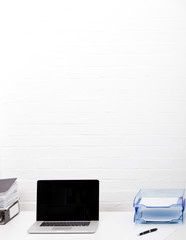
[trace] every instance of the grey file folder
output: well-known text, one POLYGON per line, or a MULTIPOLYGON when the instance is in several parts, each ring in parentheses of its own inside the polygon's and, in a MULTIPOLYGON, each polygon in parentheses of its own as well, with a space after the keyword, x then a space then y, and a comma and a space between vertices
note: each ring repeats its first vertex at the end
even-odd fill
POLYGON ((13 185, 16 180, 16 178, 9 178, 7 179, 0 179, 0 195, 1 195, 8 191, 12 185, 13 185))
POLYGON ((0 225, 5 224, 18 214, 20 210, 19 207, 19 201, 18 203, 19 197, 17 187, 16 178, 10 178, 6 179, 0 179, 0 225))

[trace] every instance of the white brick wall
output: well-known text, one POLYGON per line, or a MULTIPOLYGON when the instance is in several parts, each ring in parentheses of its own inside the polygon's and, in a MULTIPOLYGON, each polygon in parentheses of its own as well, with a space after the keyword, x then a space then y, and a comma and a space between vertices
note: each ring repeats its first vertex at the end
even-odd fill
POLYGON ((186 1, 170 0, 136 0, 128 1, 110 0, 85 1, 80 0, 60 1, 40 1, 14 1, 10 3, 5 0, 0 9, 1 31, 0 46, 1 50, 0 111, 0 145, 1 177, 18 177, 21 205, 22 209, 35 209, 36 179, 63 179, 96 178, 100 180, 101 188, 101 210, 132 210, 132 201, 137 191, 141 188, 177 187, 186 188, 186 43, 186 1))

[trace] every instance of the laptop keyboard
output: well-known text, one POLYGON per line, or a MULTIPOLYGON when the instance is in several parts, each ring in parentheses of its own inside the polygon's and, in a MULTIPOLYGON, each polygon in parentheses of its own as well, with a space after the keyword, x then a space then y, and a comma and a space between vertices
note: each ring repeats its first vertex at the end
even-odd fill
POLYGON ((80 221, 76 222, 75 221, 71 222, 54 222, 44 221, 46 222, 42 222, 40 226, 44 226, 45 227, 52 226, 50 227, 55 226, 89 226, 90 222, 85 221, 87 222, 80 221))

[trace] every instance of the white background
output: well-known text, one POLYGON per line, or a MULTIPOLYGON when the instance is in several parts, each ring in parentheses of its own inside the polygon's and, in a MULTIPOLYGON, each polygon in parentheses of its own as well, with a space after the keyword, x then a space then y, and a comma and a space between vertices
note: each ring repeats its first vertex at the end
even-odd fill
POLYGON ((140 188, 185 188, 186 184, 186 16, 186 2, 182 0, 90 0, 32 1, 8 1, 1 1, 0 8, 0 151, 1 177, 17 177, 19 186, 21 208, 30 210, 35 208, 36 190, 36 179, 65 179, 96 178, 100 180, 100 210, 117 211, 132 210, 132 202, 135 195, 140 188))

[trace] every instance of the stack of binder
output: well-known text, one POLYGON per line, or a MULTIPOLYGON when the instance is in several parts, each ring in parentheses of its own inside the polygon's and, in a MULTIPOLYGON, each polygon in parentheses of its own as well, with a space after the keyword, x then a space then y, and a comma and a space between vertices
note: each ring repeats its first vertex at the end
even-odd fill
POLYGON ((17 186, 16 178, 10 178, 8 179, 0 179, 0 224, 5 224, 19 213, 20 209, 19 208, 19 204, 18 199, 19 201, 19 196, 17 186))
POLYGON ((184 189, 141 189, 135 197, 133 205, 135 209, 134 222, 137 223, 176 223, 183 222, 183 215, 185 204, 184 193, 184 189))

